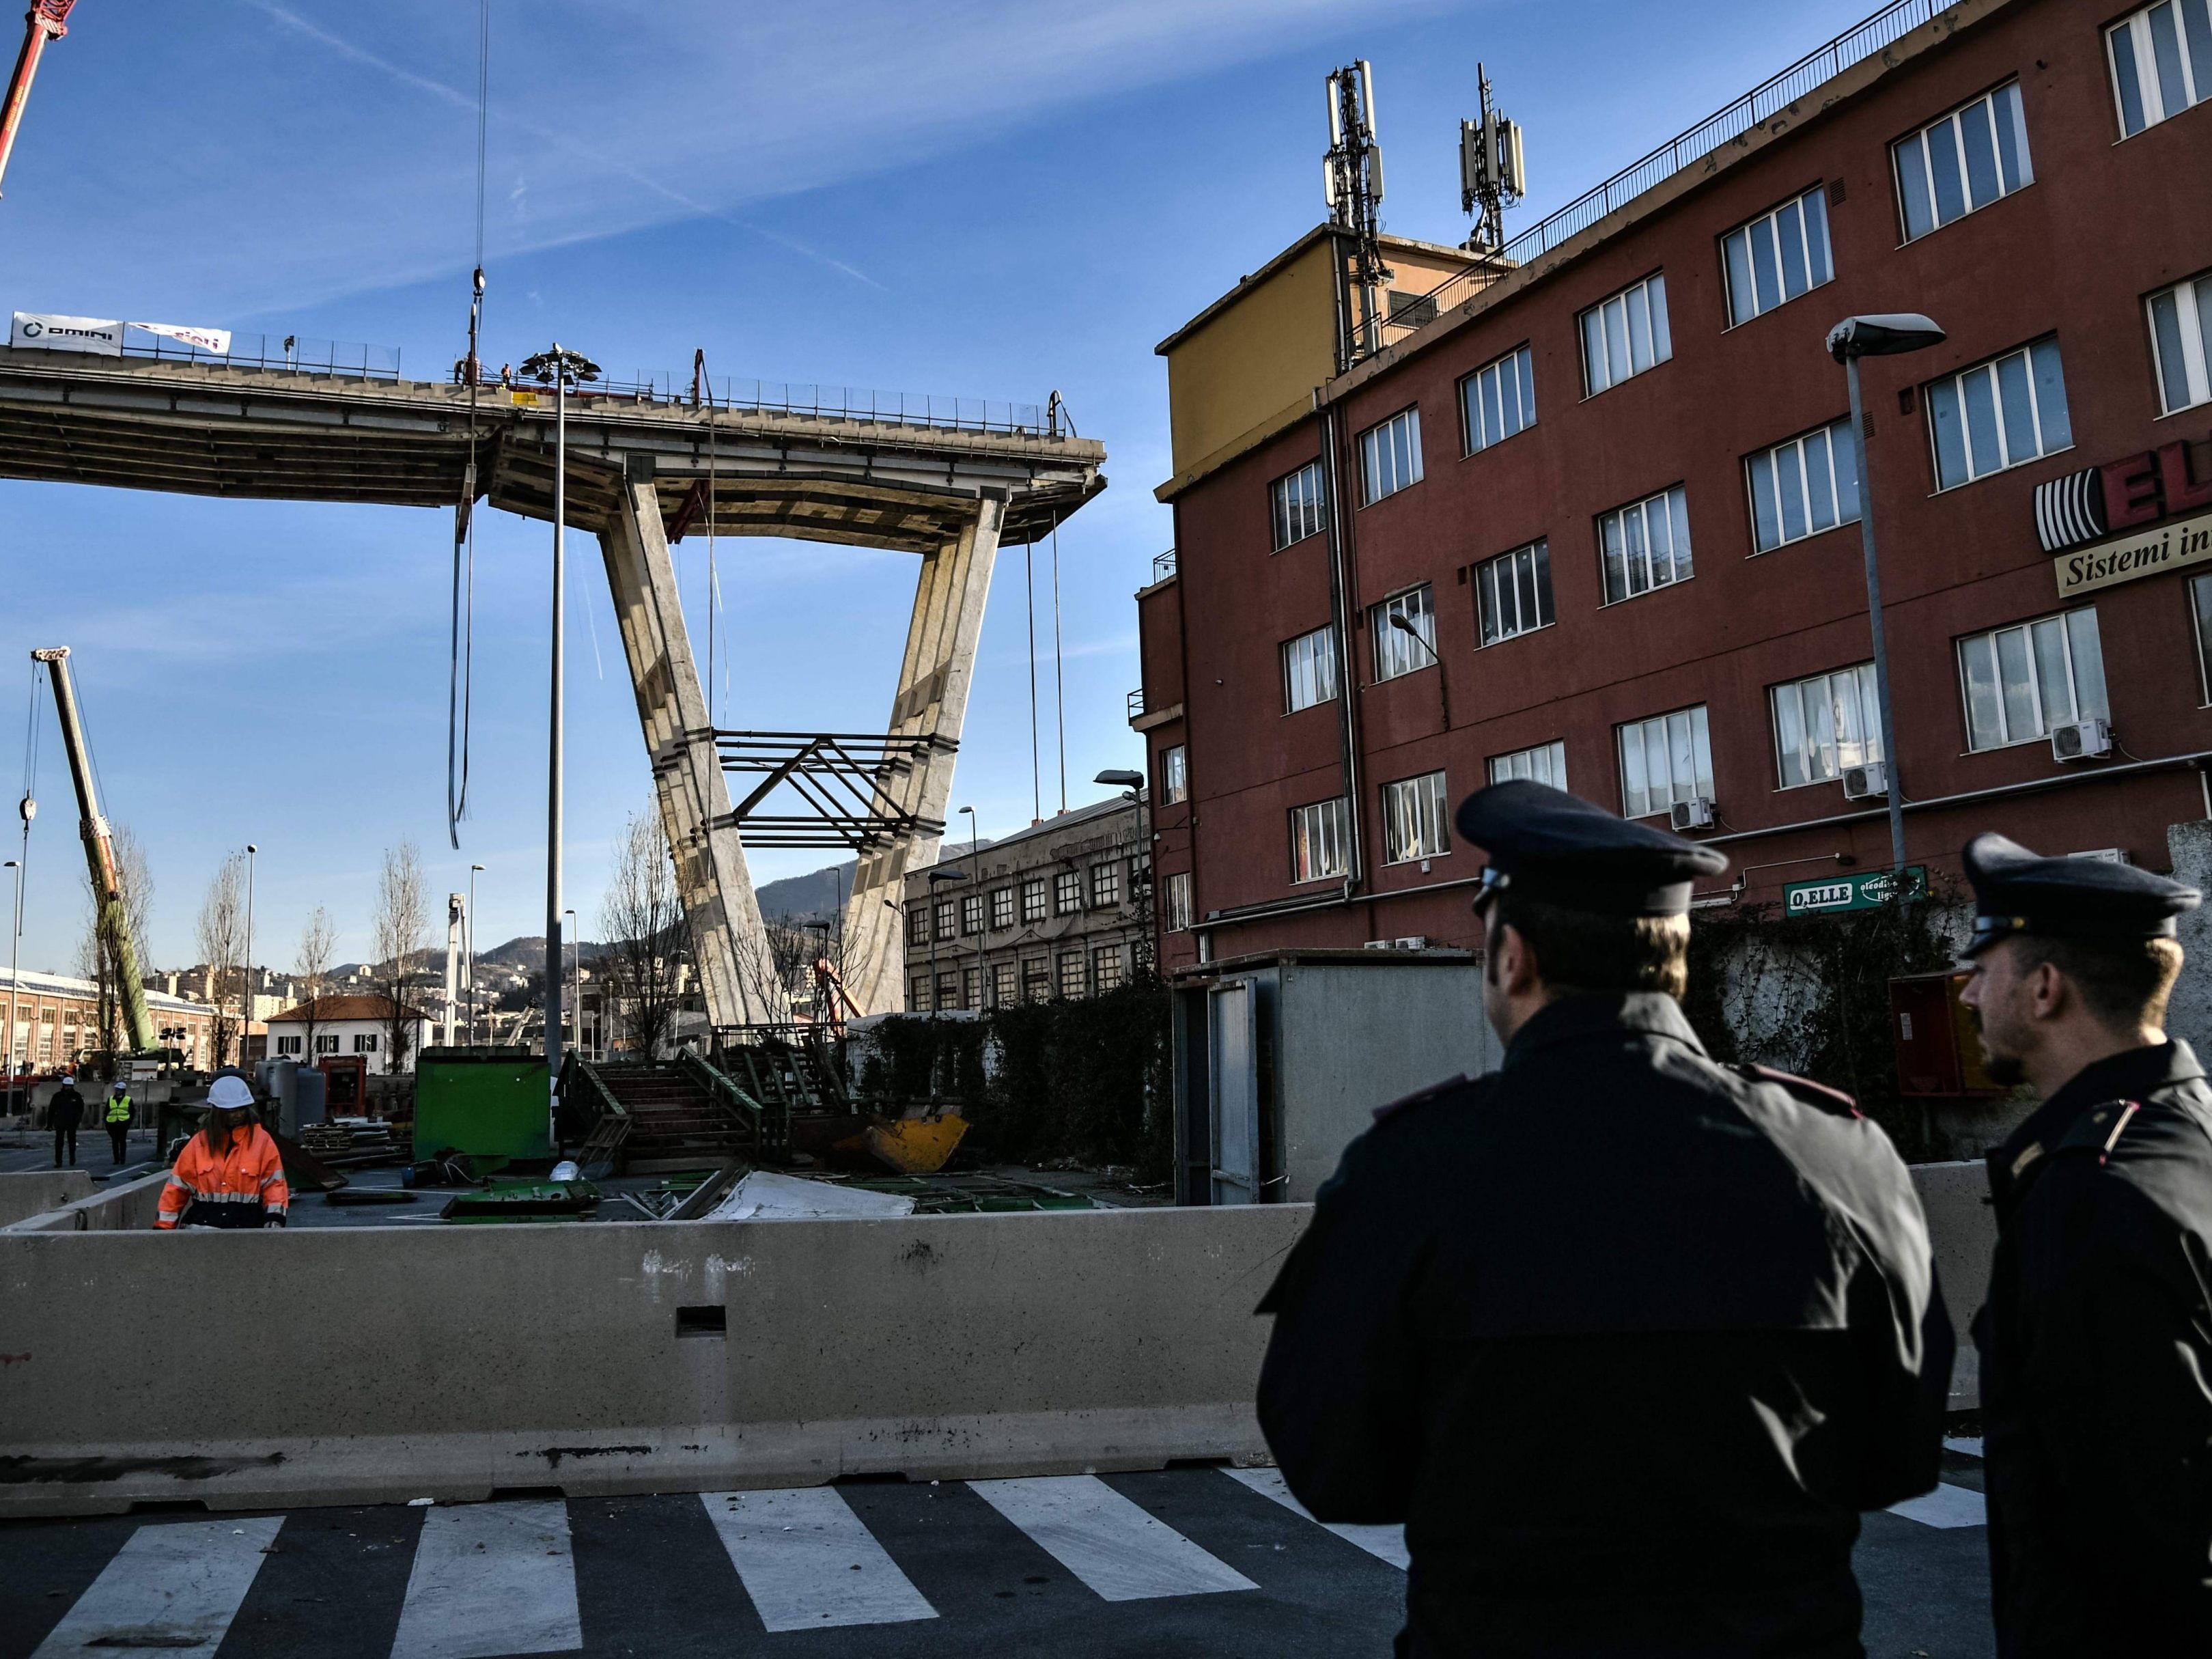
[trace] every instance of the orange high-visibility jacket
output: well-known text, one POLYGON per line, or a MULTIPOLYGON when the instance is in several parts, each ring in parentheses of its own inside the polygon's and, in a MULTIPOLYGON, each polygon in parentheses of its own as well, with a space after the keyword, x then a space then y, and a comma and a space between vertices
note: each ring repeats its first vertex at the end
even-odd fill
POLYGON ((280 1154, 273 1139, 257 1123, 232 1130, 225 1150, 219 1153, 210 1148, 204 1133, 193 1133, 180 1152, 160 1198, 157 1229, 175 1229, 196 1206, 192 1224, 250 1226, 263 1224, 267 1215, 283 1216, 289 1209, 289 1192, 280 1154))

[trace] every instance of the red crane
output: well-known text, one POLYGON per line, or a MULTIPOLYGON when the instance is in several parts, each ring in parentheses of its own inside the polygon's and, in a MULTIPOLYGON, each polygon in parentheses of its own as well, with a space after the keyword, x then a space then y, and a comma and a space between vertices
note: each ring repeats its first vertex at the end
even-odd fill
POLYGON ((33 0, 27 15, 26 38, 7 90, 4 104, 0 104, 0 178, 4 178, 7 164, 14 147, 31 86, 47 43, 67 34, 66 20, 76 0, 33 0))

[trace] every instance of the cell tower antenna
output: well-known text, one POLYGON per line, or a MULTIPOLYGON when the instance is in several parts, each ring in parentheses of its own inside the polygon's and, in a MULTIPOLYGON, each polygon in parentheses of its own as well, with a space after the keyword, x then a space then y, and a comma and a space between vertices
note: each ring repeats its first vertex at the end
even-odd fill
POLYGON ((1324 186, 1334 241, 1337 250, 1338 365, 1340 372, 1382 347, 1385 291, 1393 274, 1382 258, 1379 210, 1383 193, 1382 158, 1376 139, 1374 87, 1370 64, 1361 61, 1332 71, 1326 78, 1330 146, 1324 157, 1324 186))
POLYGON ((1475 253, 1498 253, 1504 246, 1503 214, 1505 208, 1517 204, 1526 195, 1525 163, 1522 129, 1496 109, 1485 65, 1478 64, 1480 119, 1461 122, 1461 163, 1463 211, 1474 216, 1477 222, 1465 246, 1475 253))

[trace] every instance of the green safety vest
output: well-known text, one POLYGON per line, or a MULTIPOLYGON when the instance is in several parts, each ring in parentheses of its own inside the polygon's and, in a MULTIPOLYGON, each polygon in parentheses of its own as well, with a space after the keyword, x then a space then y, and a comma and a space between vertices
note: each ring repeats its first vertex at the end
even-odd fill
POLYGON ((106 1121, 111 1124, 129 1122, 132 1115, 132 1105, 128 1097, 111 1097, 107 1103, 106 1121))

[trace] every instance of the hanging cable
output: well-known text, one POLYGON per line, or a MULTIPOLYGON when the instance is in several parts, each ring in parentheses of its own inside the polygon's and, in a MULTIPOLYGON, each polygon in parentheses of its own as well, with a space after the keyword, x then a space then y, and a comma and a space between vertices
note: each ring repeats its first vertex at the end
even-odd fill
POLYGON ((1042 822, 1036 674, 1036 624, 1034 599, 1033 543, 1024 544, 1025 597, 1028 619, 1030 699, 1032 733, 1033 822, 1042 822))
POLYGON ((716 543, 716 402, 705 369, 703 348, 695 349, 693 403, 696 410, 703 401, 707 413, 708 459, 708 469, 706 483, 706 508, 708 542, 707 574, 708 588, 706 703, 708 729, 714 729, 716 702, 716 680, 719 671, 717 614, 720 607, 716 543))
POLYGON ((462 489, 456 513, 449 653, 448 746, 447 786, 449 843, 459 849, 458 825, 467 811, 472 701, 474 549, 473 503, 477 492, 478 400, 481 379, 480 330, 485 283, 485 201, 488 164, 488 128, 490 0, 479 0, 479 46, 473 268, 467 351, 463 365, 469 399, 469 445, 462 489))
POLYGON ((1064 705, 1064 683, 1060 589, 1060 565, 1057 544, 1058 517, 1054 518, 1052 528, 1051 557, 1053 586, 1055 681, 1056 750, 1059 762, 1060 810, 1064 814, 1067 810, 1064 705))

